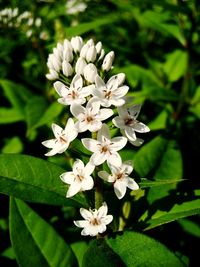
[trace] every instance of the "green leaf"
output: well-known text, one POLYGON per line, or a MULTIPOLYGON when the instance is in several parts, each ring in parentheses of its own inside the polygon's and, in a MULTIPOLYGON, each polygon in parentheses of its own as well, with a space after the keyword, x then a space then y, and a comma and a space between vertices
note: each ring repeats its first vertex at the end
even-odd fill
POLYGON ((181 50, 176 50, 166 56, 166 61, 163 66, 164 71, 168 77, 169 81, 174 82, 181 78, 185 74, 187 67, 188 62, 188 58, 187 53, 181 50))
POLYGON ((175 184, 181 182, 185 181, 182 179, 177 180, 175 179, 169 179, 165 180, 163 179, 159 180, 157 179, 156 181, 152 181, 145 178, 141 178, 141 182, 139 184, 141 189, 142 188, 146 188, 150 187, 161 186, 169 184, 175 184))
POLYGON ((89 247, 85 254, 83 258, 83 262, 82 267, 95 267, 93 266, 103 267, 107 266, 112 267, 126 267, 126 266, 123 262, 123 261, 108 245, 103 238, 98 240, 92 240, 89 245, 89 247))
POLYGON ((179 220, 178 221, 178 222, 182 227, 184 231, 198 238, 200 238, 200 228, 198 223, 196 223, 189 219, 181 219, 179 220))
POLYGON ((150 129, 152 131, 164 129, 166 128, 166 124, 168 116, 168 112, 165 110, 164 110, 158 114, 155 119, 151 121, 148 125, 148 126, 150 129))
POLYGON ((2 108, 4 107, 0 108, 0 124, 5 124, 14 123, 19 121, 23 121, 24 120, 24 116, 17 110, 14 108, 2 108))
POLYGON ((67 38, 69 38, 73 36, 80 35, 81 35, 88 32, 92 30, 94 30, 100 27, 105 25, 109 25, 113 22, 117 20, 118 20, 118 16, 114 14, 115 15, 112 15, 98 19, 90 21, 92 22, 87 22, 76 25, 78 26, 71 27, 67 27, 66 30, 66 34, 67 38))
POLYGON ((23 144, 20 139, 20 138, 16 136, 14 137, 13 137, 9 140, 7 141, 5 146, 2 149, 2 153, 21 153, 23 149, 23 144))
POLYGON ((167 144, 167 140, 164 138, 160 136, 158 136, 153 139, 153 140, 146 144, 141 147, 139 151, 135 154, 134 159, 134 163, 136 172, 142 177, 147 176, 148 173, 156 167, 159 162, 161 157, 165 151, 166 146, 167 144))
POLYGON ((118 235, 113 238, 106 238, 106 242, 111 249, 122 259, 127 267, 137 267, 144 266, 153 267, 157 267, 164 266, 162 267, 174 266, 178 267, 183 265, 176 256, 163 245, 157 241, 141 233, 135 232, 126 231, 122 235, 118 235))
POLYGON ((85 198, 81 193, 68 200, 65 196, 66 196, 67 186, 63 185, 59 177, 62 173, 67 171, 62 168, 54 164, 44 160, 38 158, 25 155, 6 154, 4 155, 0 155, 0 192, 6 194, 25 200, 32 202, 44 203, 56 205, 81 206, 88 206, 85 198))
POLYGON ((54 229, 26 204, 23 201, 11 198, 10 205, 10 230, 11 242, 15 252, 17 261, 20 267, 33 267, 37 266, 48 267, 64 267, 68 266, 77 267, 77 261, 71 249, 62 238, 58 235, 54 229))
POLYGON ((79 265, 79 266, 83 266, 82 265, 83 258, 85 253, 88 248, 88 244, 84 241, 79 241, 74 243, 73 244, 72 242, 71 247, 78 261, 79 265))
MULTIPOLYGON (((156 211, 151 217, 151 219, 145 219, 143 215, 143 218, 142 218, 146 225, 145 230, 151 229, 159 226, 163 224, 171 222, 175 220, 193 215, 198 214, 200 214, 200 190, 196 190, 193 194, 195 194, 190 196, 189 191, 187 196, 177 195, 173 196, 173 201, 174 202, 170 201, 172 200, 172 196, 169 195, 169 197, 165 199, 165 205, 167 201, 170 202, 166 204, 172 203, 174 204, 173 205, 171 209, 167 210, 163 210, 162 208, 163 201, 158 201, 156 207, 156 211)), ((151 212, 150 209, 149 212, 151 212)))
POLYGON ((10 259, 14 260, 16 257, 14 251, 12 247, 11 247, 7 248, 7 249, 3 251, 1 255, 10 259))
POLYGON ((47 102, 46 102, 45 98, 44 98, 40 96, 33 96, 27 103, 25 109, 26 118, 28 130, 28 134, 31 131, 41 118, 43 115, 45 111, 47 106, 47 102))
POLYGON ((15 108, 16 111, 24 117, 24 104, 32 97, 32 93, 25 88, 25 87, 20 84, 18 84, 8 80, 2 80, 1 78, 0 82, 0 86, 1 86, 3 90, 5 95, 10 102, 13 108, 15 108))
POLYGON ((63 109, 63 105, 58 104, 60 103, 55 102, 51 104, 45 111, 39 119, 33 126, 32 124, 32 129, 35 129, 46 124, 50 123, 56 118, 59 116, 63 109))

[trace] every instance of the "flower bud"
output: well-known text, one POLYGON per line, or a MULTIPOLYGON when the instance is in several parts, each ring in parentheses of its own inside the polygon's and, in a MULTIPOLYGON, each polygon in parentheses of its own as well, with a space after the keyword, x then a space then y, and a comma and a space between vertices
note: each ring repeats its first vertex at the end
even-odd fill
POLYGON ((51 69, 50 68, 50 73, 46 74, 46 78, 49 80, 54 80, 58 78, 58 74, 55 70, 51 69))
POLYGON ((63 55, 63 59, 67 61, 67 62, 71 62, 73 59, 73 53, 71 49, 66 48, 65 50, 64 48, 63 55))
POLYGON ((89 39, 86 44, 88 44, 90 46, 94 45, 94 43, 93 39, 89 39))
POLYGON ((125 74, 124 73, 120 73, 118 74, 113 76, 108 80, 107 84, 111 83, 116 80, 117 80, 118 84, 118 87, 122 85, 125 80, 125 74))
POLYGON ((111 69, 114 58, 114 52, 112 51, 108 53, 105 57, 103 61, 102 68, 104 71, 109 71, 111 69))
POLYGON ((96 47, 97 54, 100 54, 102 49, 102 42, 99 41, 96 45, 95 47, 96 47))
POLYGON ((103 58, 105 54, 105 50, 103 49, 102 48, 99 59, 98 60, 98 61, 102 59, 103 59, 103 58))
POLYGON ((56 70, 54 71, 59 72, 61 67, 61 62, 54 54, 50 54, 48 58, 48 64, 47 62, 49 68, 56 70))
POLYGON ((75 36, 77 37, 72 37, 71 42, 71 44, 75 53, 80 52, 81 49, 83 45, 83 41, 81 37, 79 36, 75 36))
POLYGON ((90 46, 86 43, 85 46, 84 44, 80 52, 80 57, 85 58, 86 58, 86 54, 90 46))
POLYGON ((94 62, 96 60, 96 56, 97 54, 95 46, 91 45, 93 46, 90 46, 86 54, 86 58, 87 62, 94 62))
POLYGON ((68 63, 65 59, 62 64, 62 68, 63 74, 67 77, 71 76, 73 73, 73 69, 70 63, 68 63))
POLYGON ((78 74, 82 74, 83 75, 84 68, 85 68, 87 64, 85 60, 85 59, 80 57, 79 59, 78 57, 78 59, 75 66, 75 72, 78 74))
POLYGON ((88 82, 93 83, 94 83, 96 75, 97 75, 97 70, 96 66, 92 63, 88 64, 84 69, 84 77, 88 82))

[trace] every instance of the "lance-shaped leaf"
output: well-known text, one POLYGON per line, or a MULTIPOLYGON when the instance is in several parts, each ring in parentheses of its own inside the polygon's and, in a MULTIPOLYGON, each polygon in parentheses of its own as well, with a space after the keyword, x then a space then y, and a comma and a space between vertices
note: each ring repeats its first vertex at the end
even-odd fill
POLYGON ((15 197, 32 202, 44 203, 49 204, 57 205, 80 206, 87 206, 86 200, 83 195, 79 194, 70 199, 66 199, 67 186, 62 183, 59 177, 62 173, 67 171, 62 168, 56 165, 45 160, 40 159, 35 157, 25 155, 9 154, 0 155, 0 192, 15 197))
POLYGON ((14 249, 17 261, 20 267, 33 267, 37 266, 48 267, 77 267, 77 261, 71 249, 61 237, 57 233, 54 229, 26 204, 23 201, 11 198, 10 205, 10 232, 11 242, 14 249))
POLYGON ((171 266, 182 267, 183 265, 175 255, 163 245, 157 241, 143 234, 135 232, 128 231, 116 236, 112 238, 108 238, 100 240, 95 240, 90 243, 90 246, 83 259, 83 267, 91 267, 95 266, 102 267, 107 265, 110 266, 128 267, 151 266, 155 267, 166 266, 171 266), (95 262, 98 265, 94 265, 95 262))

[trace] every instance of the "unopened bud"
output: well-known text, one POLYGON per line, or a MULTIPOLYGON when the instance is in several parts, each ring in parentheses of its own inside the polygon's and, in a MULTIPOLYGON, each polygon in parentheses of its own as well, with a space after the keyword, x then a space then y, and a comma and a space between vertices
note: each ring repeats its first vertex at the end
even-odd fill
POLYGON ((93 83, 94 83, 96 75, 97 75, 97 69, 95 65, 91 63, 87 65, 84 69, 84 77, 88 82, 93 83))
POLYGON ((80 52, 83 45, 83 41, 81 37, 79 36, 75 36, 77 37, 72 37, 71 42, 71 44, 75 53, 80 52))
POLYGON ((86 54, 86 58, 87 62, 94 62, 96 60, 96 56, 97 54, 95 46, 91 45, 93 46, 90 46, 86 54))
POLYGON ((71 65, 71 64, 64 60, 62 64, 62 68, 63 74, 67 77, 71 76, 73 73, 73 69, 71 65))
POLYGON ((75 66, 75 72, 78 74, 83 74, 84 71, 84 67, 85 68, 87 64, 85 60, 85 59, 80 57, 79 59, 78 57, 78 59, 75 66))
POLYGON ((114 52, 112 51, 108 53, 105 57, 103 61, 102 68, 104 71, 109 71, 111 69, 114 58, 114 52))

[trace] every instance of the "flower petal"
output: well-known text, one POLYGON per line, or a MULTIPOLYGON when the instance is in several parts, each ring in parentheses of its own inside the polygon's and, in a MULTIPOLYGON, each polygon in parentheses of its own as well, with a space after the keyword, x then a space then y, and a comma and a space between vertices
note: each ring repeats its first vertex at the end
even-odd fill
POLYGON ((80 213, 82 217, 86 220, 90 220, 93 216, 92 212, 86 209, 82 208, 80 208, 80 213))
POLYGON ((97 140, 101 142, 105 141, 103 139, 103 137, 107 137, 105 138, 110 139, 109 129, 107 125, 105 124, 103 124, 101 129, 98 131, 97 136, 97 140))
POLYGON ((96 152, 99 150, 99 146, 100 142, 96 140, 94 140, 90 138, 85 138, 81 139, 81 140, 85 148, 87 148, 89 151, 96 152))
POLYGON ((78 89, 82 88, 83 84, 83 81, 81 75, 77 74, 76 74, 73 79, 71 83, 70 88, 78 89))
POLYGON ((136 104, 138 105, 135 105, 131 107, 130 106, 127 110, 130 115, 131 116, 135 118, 135 120, 138 116, 140 112, 141 108, 141 104, 136 104))
POLYGON ((95 80, 95 84, 97 89, 104 87, 105 87, 105 84, 102 78, 98 75, 96 75, 95 80))
POLYGON ((130 141, 135 141, 137 137, 136 136, 134 128, 127 126, 125 128, 125 134, 130 141))
POLYGON ((49 140, 43 141, 42 144, 43 145, 48 148, 54 148, 56 144, 57 140, 58 139, 51 139, 49 140))
POLYGON ((58 138, 59 138, 63 130, 60 126, 54 123, 52 125, 52 129, 55 137, 58 138))
POLYGON ((93 165, 97 166, 101 164, 107 160, 108 156, 106 153, 103 153, 97 152, 95 153, 91 156, 90 161, 93 165))
POLYGON ((73 172, 72 171, 70 172, 66 172, 60 175, 60 178, 64 183, 71 184, 74 182, 75 177, 73 172))
POLYGON ((139 138, 138 137, 135 141, 131 141, 129 140, 131 144, 138 147, 139 146, 143 144, 144 140, 139 138))
POLYGON ((126 192, 126 188, 127 186, 125 182, 123 181, 117 180, 114 184, 114 191, 116 195, 118 198, 118 199, 122 199, 124 196, 126 192))
POLYGON ((112 120, 113 124, 118 128, 123 129, 126 127, 124 120, 120 117, 118 116, 112 119, 114 120, 112 120))
POLYGON ((108 177, 111 175, 105 171, 99 171, 98 174, 99 177, 106 181, 108 181, 108 177))
POLYGON ((104 108, 106 109, 101 109, 99 112, 99 119, 102 121, 107 119, 113 115, 113 110, 112 109, 108 109, 104 108))
POLYGON ((92 162, 88 162, 85 167, 85 168, 84 172, 88 175, 92 174, 93 170, 94 172, 95 166, 90 163, 92 162))
POLYGON ((97 215, 100 219, 106 216, 108 211, 108 208, 106 202, 103 202, 102 206, 98 209, 98 211, 97 215))
POLYGON ((123 164, 124 171, 126 174, 130 174, 133 170, 133 164, 131 160, 127 161, 126 160, 123 164))
POLYGON ((117 108, 120 118, 121 116, 123 119, 127 119, 125 118, 129 117, 128 111, 127 110, 125 106, 121 106, 117 108))
POLYGON ((88 225, 88 221, 82 220, 76 220, 78 221, 73 221, 76 226, 82 228, 89 226, 88 225))
POLYGON ((73 173, 76 175, 80 174, 81 171, 84 170, 84 163, 79 159, 78 159, 74 162, 73 167, 73 173))
POLYGON ((139 188, 138 184, 134 181, 134 179, 127 177, 128 180, 127 187, 132 190, 138 190, 139 188))
POLYGON ((127 142, 127 138, 125 137, 115 137, 111 139, 111 143, 110 148, 114 151, 118 151, 122 149, 126 144, 127 142))
POLYGON ((111 215, 107 215, 106 217, 102 219, 102 222, 106 225, 112 222, 113 218, 113 216, 111 215))
POLYGON ((75 182, 71 184, 67 192, 66 198, 67 196, 67 198, 72 197, 76 194, 81 190, 81 184, 76 182, 75 182))
POLYGON ((72 104, 70 108, 70 111, 74 117, 78 118, 81 113, 83 113, 84 114, 86 109, 80 105, 76 104, 72 104))
POLYGON ((134 125, 133 129, 137 132, 141 133, 145 133, 150 131, 149 127, 144 124, 140 122, 139 122, 135 124, 134 125))
POLYGON ((108 155, 107 162, 113 165, 120 166, 121 166, 122 162, 120 155, 116 152, 113 152, 109 157, 108 155))
POLYGON ((91 176, 85 176, 84 180, 81 182, 81 188, 83 191, 90 190, 92 189, 94 185, 94 181, 91 176))

